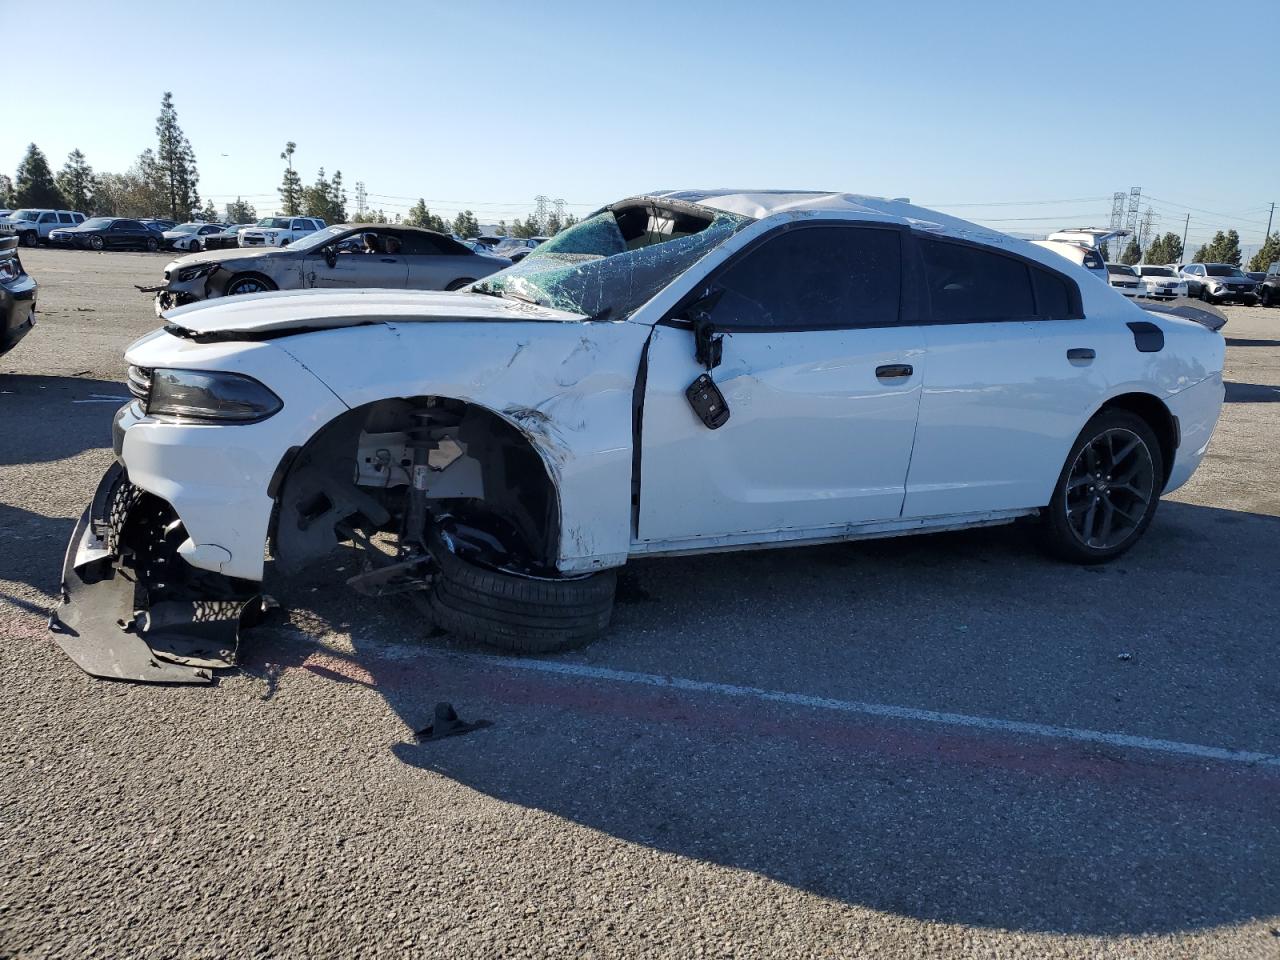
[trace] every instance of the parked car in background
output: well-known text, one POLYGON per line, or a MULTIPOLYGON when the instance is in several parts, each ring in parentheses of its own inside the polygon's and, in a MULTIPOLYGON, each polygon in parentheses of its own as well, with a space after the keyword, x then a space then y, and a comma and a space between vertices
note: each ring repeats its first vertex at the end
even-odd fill
POLYGON ((425 229, 395 225, 375 224, 371 225, 337 225, 314 232, 283 249, 209 251, 177 259, 166 266, 163 285, 140 289, 156 293, 156 312, 206 299, 278 290, 376 288, 430 290, 456 290, 509 266, 511 261, 486 253, 478 253, 446 236, 425 229))
POLYGON ((1182 268, 1181 275, 1187 282, 1189 296, 1197 296, 1209 303, 1235 302, 1253 304, 1257 302, 1256 283, 1245 276, 1239 267, 1222 263, 1190 263, 1182 268))
POLYGON ((1256 271, 1244 270, 1243 272, 1246 278, 1252 280, 1256 283, 1259 283, 1266 279, 1267 275, 1265 271, 1256 271))
POLYGON ((326 228, 325 220, 318 218, 279 216, 261 218, 255 225, 240 228, 238 242, 241 247, 264 246, 284 247, 304 236, 326 228))
POLYGON ((37 293, 37 282, 25 272, 18 252, 19 238, 17 232, 7 225, 0 225, 0 356, 11 349, 34 327, 37 293))
POLYGON ((174 226, 162 234, 165 247, 169 249, 192 251, 204 249, 203 240, 210 235, 220 233, 226 229, 226 225, 218 223, 190 222, 174 226))
POLYGON ((238 246, 239 231, 243 228, 244 224, 231 224, 224 226, 219 232, 203 235, 201 242, 201 249, 210 250, 233 248, 238 246))
POLYGON ((51 235, 51 241, 56 244, 100 251, 106 249, 130 249, 154 251, 160 248, 162 236, 137 220, 128 218, 96 217, 87 220, 75 227, 56 230, 51 235))
POLYGON ((86 220, 85 214, 76 211, 30 208, 22 208, 12 212, 7 220, 17 234, 21 244, 29 247, 48 240, 51 233, 60 228, 77 226, 86 220))
POLYGON ((1109 286, 1128 297, 1135 297, 1145 292, 1145 287, 1133 266, 1108 261, 1105 265, 1108 275, 1109 286))
POLYGON ((543 235, 527 238, 521 238, 507 237, 494 247, 494 253, 507 258, 513 262, 517 262, 524 258, 531 251, 549 239, 543 235))
POLYGON ((166 231, 172 229, 177 225, 176 221, 164 219, 150 218, 144 218, 139 220, 145 226, 157 232, 162 234, 166 231))
POLYGON ((1145 296, 1158 299, 1169 299, 1188 296, 1186 284, 1173 269, 1167 266, 1139 264, 1136 269, 1145 289, 1145 296))
POLYGON ((1101 255, 1098 250, 1082 242, 1076 241, 1046 239, 1029 241, 1035 245, 1050 251, 1082 267, 1104 284, 1110 285, 1110 277, 1101 255))
POLYGON ((507 238, 506 237, 497 235, 481 235, 471 239, 492 249, 507 238))
POLYGON ((1263 280, 1257 285, 1257 295, 1260 303, 1264 306, 1280 305, 1280 261, 1270 264, 1263 280))
POLYGON ((1091 564, 1114 559, 1142 540, 1163 495, 1187 482, 1205 454, 1223 403, 1224 338, 1201 325, 1117 298, 1077 266, 1039 247, 910 203, 842 193, 686 191, 628 198, 603 208, 518 263, 456 294, 371 291, 261 296, 182 307, 126 351, 132 399, 112 421, 116 458, 72 534, 50 637, 86 671, 117 679, 208 684, 212 667, 233 665, 240 614, 260 609, 267 548, 277 572, 322 571, 371 593, 425 593, 436 624, 457 637, 539 654, 584 645, 608 628, 618 569, 632 558, 742 550, 984 526, 1034 517, 1046 547, 1068 561, 1091 564))

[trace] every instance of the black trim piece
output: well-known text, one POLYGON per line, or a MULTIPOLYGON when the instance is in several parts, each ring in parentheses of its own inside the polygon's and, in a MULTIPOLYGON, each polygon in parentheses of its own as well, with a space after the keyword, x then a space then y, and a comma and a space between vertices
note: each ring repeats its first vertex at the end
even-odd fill
POLYGON ((1160 352, 1165 344, 1164 333, 1160 327, 1147 321, 1131 321, 1126 324, 1132 332, 1137 350, 1144 353, 1160 352))
POLYGON ((644 404, 647 382, 648 361, 650 346, 656 328, 652 328, 644 343, 638 365, 633 393, 632 466, 631 491, 631 524, 633 537, 638 538, 639 513, 641 488, 642 454, 641 446, 642 440, 644 404))
POLYGON ((297 456, 303 448, 299 445, 294 445, 287 450, 273 473, 268 485, 267 492, 270 497, 274 499, 277 495, 289 470, 297 456))

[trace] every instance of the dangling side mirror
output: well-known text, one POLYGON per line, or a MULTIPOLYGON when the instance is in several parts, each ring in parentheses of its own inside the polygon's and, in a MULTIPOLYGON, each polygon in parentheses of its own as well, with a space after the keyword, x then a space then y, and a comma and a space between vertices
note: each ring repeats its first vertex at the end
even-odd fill
POLYGON ((716 333, 711 317, 712 312, 724 292, 719 289, 713 289, 708 291, 686 308, 683 315, 692 323, 695 342, 695 359, 709 371, 721 364, 723 351, 723 335, 716 333))
POLYGON ((323 255, 327 266, 332 269, 336 266, 337 258, 337 254, 336 247, 332 245, 326 245, 323 249, 323 255))

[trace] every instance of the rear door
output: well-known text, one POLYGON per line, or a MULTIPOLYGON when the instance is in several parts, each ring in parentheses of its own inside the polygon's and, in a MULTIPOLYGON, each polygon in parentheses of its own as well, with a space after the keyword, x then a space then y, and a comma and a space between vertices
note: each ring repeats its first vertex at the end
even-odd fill
POLYGON ((690 546, 828 536, 850 525, 899 518, 922 384, 922 341, 903 261, 904 231, 893 227, 829 223, 792 224, 745 248, 698 288, 720 296, 708 313, 716 331, 723 334, 723 363, 711 373, 730 410, 728 422, 710 430, 692 408, 685 391, 704 369, 695 358, 695 333, 679 312, 656 326, 649 346, 643 406, 637 535, 642 543, 687 542, 690 546))
POLYGON ((1133 347, 1129 331, 1121 324, 1084 319, 1076 281, 1027 259, 980 245, 931 237, 918 239, 932 321, 923 331, 928 357, 903 515, 912 518, 969 514, 1046 506, 1073 440, 1107 389, 1110 363, 1133 347))
POLYGON ((408 268, 408 285, 410 289, 443 290, 460 279, 478 280, 474 266, 477 257, 470 250, 448 238, 407 230, 402 236, 402 248, 408 268))

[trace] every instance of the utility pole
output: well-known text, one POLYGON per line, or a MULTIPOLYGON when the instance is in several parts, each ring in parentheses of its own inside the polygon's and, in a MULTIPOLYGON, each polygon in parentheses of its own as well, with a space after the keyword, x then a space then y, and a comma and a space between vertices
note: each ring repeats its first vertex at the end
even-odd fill
POLYGON ((367 195, 364 181, 358 181, 356 184, 355 194, 356 204, 356 217, 357 221, 363 220, 366 210, 367 195))
POLYGON ((546 195, 539 195, 534 198, 536 203, 535 216, 539 232, 545 231, 548 217, 548 204, 550 201, 546 195))
POLYGON ((1182 239, 1182 260, 1185 262, 1187 254, 1186 244, 1190 213, 1187 213, 1184 222, 1184 231, 1182 239))
POLYGON ((1264 243, 1271 237, 1271 230, 1272 220, 1275 208, 1275 201, 1271 202, 1267 228, 1266 234, 1264 236, 1264 243))

